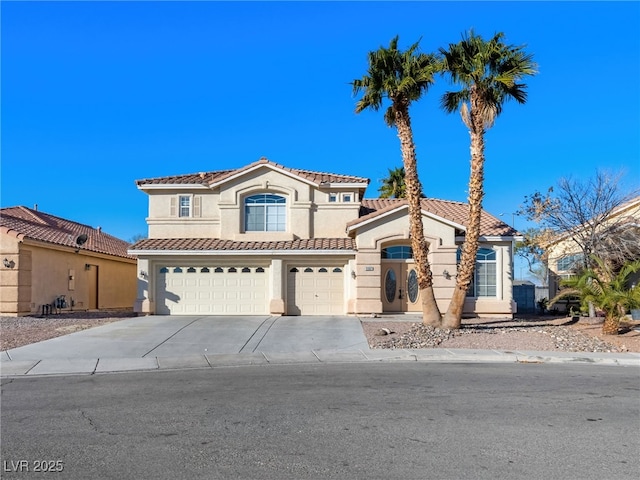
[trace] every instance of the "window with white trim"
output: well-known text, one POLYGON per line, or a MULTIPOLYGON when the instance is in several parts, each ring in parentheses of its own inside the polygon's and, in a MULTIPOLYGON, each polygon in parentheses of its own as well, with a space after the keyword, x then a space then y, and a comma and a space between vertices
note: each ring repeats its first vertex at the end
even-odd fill
POLYGON ((271 194, 257 194, 245 198, 244 205, 245 205, 244 212, 245 212, 244 225, 246 232, 255 231, 286 231, 286 199, 282 196, 271 194))
POLYGON ((345 194, 347 193, 343 194, 342 199, 343 202, 351 202, 352 200, 352 195, 350 194, 345 194))
POLYGON ((191 217, 191 196, 185 195, 179 195, 179 204, 178 217, 191 217))
POLYGON ((337 202, 337 194, 335 193, 330 193, 329 196, 329 202, 333 203, 337 202))
MULTIPOLYGON (((479 248, 476 258, 476 264, 474 272, 474 276, 467 292, 468 297, 497 297, 497 254, 495 250, 487 248, 479 248)), ((458 263, 459 263, 462 251, 458 248, 458 263)))
POLYGON ((188 218, 201 217, 201 209, 202 197, 198 195, 177 195, 170 198, 170 216, 173 217, 188 218))

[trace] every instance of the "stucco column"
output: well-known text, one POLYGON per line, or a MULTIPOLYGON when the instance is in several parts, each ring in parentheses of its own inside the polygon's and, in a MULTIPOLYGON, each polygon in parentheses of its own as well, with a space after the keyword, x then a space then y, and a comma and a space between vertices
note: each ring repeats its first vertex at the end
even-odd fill
POLYGON ((272 259, 270 269, 270 287, 271 297, 269 306, 269 310, 272 315, 281 315, 285 313, 285 305, 283 291, 284 278, 283 275, 283 261, 280 259, 272 259))
POLYGON ((156 313, 152 311, 152 306, 149 291, 150 293, 150 284, 154 274, 150 269, 151 265, 148 259, 139 258, 137 262, 137 296, 133 308, 134 312, 147 315, 147 314, 156 313))

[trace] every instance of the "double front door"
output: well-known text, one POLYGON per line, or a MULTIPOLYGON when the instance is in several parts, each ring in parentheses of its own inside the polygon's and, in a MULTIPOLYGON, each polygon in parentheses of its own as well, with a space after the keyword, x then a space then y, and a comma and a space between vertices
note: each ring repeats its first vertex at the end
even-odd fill
POLYGON ((406 260, 404 261, 391 261, 382 263, 382 287, 381 292, 384 312, 417 312, 421 311, 421 302, 418 285, 417 273, 414 262, 406 260))

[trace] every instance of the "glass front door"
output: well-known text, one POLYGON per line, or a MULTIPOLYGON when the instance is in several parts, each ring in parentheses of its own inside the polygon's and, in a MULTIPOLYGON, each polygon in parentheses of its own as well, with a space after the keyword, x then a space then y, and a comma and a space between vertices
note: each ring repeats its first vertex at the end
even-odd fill
POLYGON ((382 293, 383 311, 388 312, 417 312, 421 311, 421 306, 416 269, 415 264, 411 261, 382 262, 382 293))

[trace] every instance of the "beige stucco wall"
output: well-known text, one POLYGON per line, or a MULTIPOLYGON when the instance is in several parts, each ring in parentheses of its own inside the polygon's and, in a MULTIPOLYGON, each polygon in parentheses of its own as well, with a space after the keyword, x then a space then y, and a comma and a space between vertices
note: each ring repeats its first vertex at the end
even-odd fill
MULTIPOLYGON (((379 313, 383 311, 381 298, 382 288, 381 250, 385 247, 399 244, 410 245, 408 217, 405 210, 401 210, 358 228, 356 237, 358 248, 356 259, 356 270, 358 277, 356 288, 356 297, 352 304, 353 313, 379 313)), ((429 257, 433 279, 434 294, 439 308, 443 313, 447 310, 455 284, 458 245, 455 242, 455 227, 428 216, 423 216, 423 222, 425 237, 430 246, 429 257)), ((511 262, 512 246, 511 242, 497 242, 481 243, 480 247, 493 248, 497 253, 497 279, 498 291, 496 297, 486 298, 470 298, 465 302, 464 315, 510 317, 515 310, 512 298, 512 272, 513 266, 511 262)))
POLYGON ((217 238, 242 241, 269 240, 290 240, 298 238, 344 237, 346 223, 357 218, 359 211, 358 193, 355 188, 334 189, 330 191, 338 194, 338 202, 329 202, 329 190, 318 188, 295 177, 283 174, 268 167, 261 167, 215 187, 211 190, 201 187, 176 190, 165 190, 149 189, 149 214, 147 220, 149 231, 149 238, 217 238), (244 197, 259 193, 275 193, 287 198, 287 232, 243 232, 244 197), (201 197, 201 216, 188 218, 171 216, 171 202, 179 195, 191 195, 201 197), (350 194, 352 201, 347 203, 341 201, 343 194, 350 194))
MULTIPOLYGON (((381 252, 383 248, 393 245, 410 245, 409 230, 409 221, 406 209, 401 209, 376 221, 358 228, 356 239, 358 247, 358 253, 356 257, 356 270, 358 277, 356 298, 352 313, 381 313, 383 309, 381 296, 382 292, 382 283, 381 252)), ((452 276, 448 278, 444 276, 444 270, 455 275, 456 261, 455 229, 451 226, 425 216, 422 220, 426 239, 430 246, 429 259, 433 275, 434 292, 439 308, 446 310, 456 279, 452 276)))
POLYGON ((48 244, 19 242, 8 235, 1 235, 2 242, 0 255, 15 262, 14 268, 10 268, 0 265, 0 277, 2 281, 0 288, 0 313, 4 315, 22 315, 42 312, 42 305, 52 303, 59 295, 65 295, 70 310, 72 297, 75 302, 74 310, 84 310, 89 308, 89 280, 90 270, 84 269, 87 264, 98 268, 97 305, 98 309, 132 309, 136 295, 136 261, 129 259, 120 259, 114 260, 107 256, 84 251, 75 253, 73 249, 53 246, 48 244))
POLYGON ((149 238, 220 238, 220 213, 217 203, 218 194, 207 189, 192 189, 186 188, 182 190, 149 190, 149 213, 147 219, 149 238), (178 209, 177 201, 178 195, 189 195, 193 197, 198 196, 201 200, 201 209, 200 216, 187 218, 175 216, 171 216, 171 202, 173 198, 178 209))

